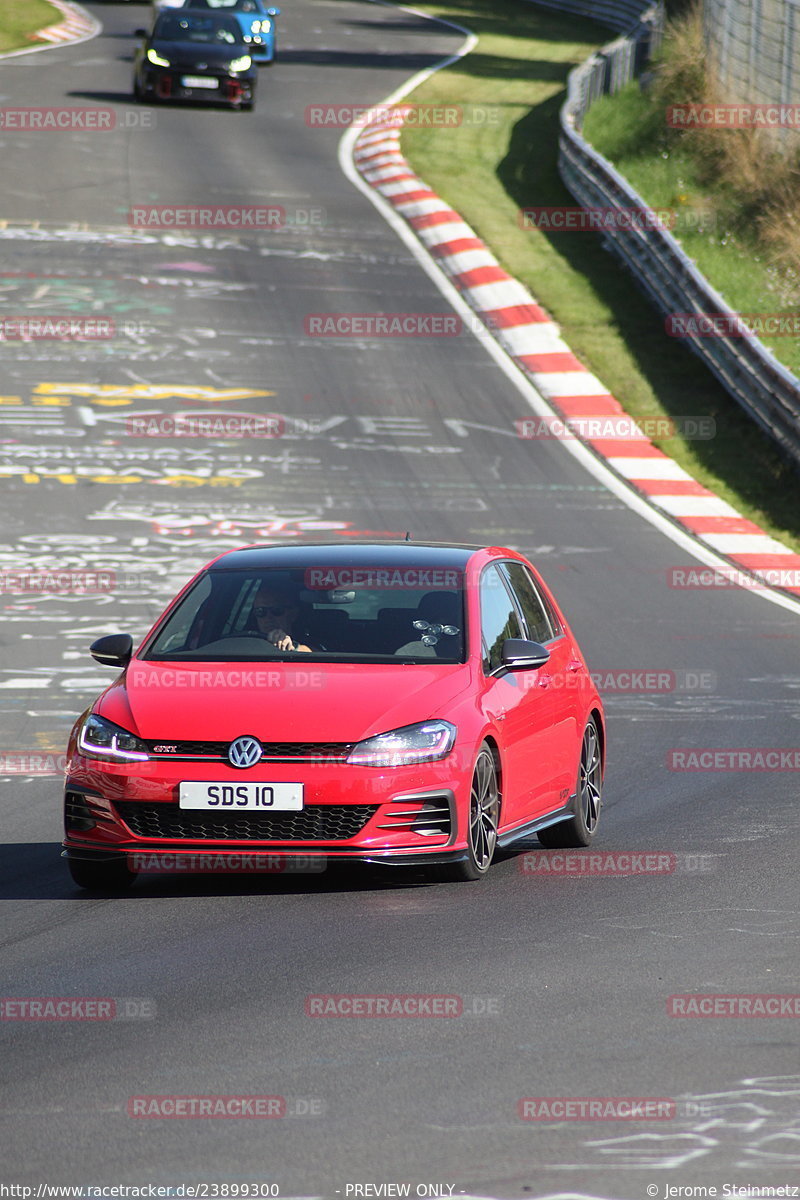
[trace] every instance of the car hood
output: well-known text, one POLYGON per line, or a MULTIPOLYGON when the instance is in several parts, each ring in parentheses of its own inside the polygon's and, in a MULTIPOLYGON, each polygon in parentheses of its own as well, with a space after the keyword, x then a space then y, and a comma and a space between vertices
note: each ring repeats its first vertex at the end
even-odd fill
POLYGON ((158 54, 167 59, 174 65, 193 65, 199 62, 204 62, 210 67, 223 65, 250 52, 246 44, 242 43, 234 45, 207 45, 192 43, 159 40, 151 43, 152 47, 158 54))
POLYGON ((212 663, 159 663, 134 660, 120 678, 103 694, 93 710, 146 740, 193 741, 221 741, 247 733, 269 741, 355 742, 369 736, 433 717, 446 717, 450 703, 470 686, 473 672, 469 664, 313 664, 246 662, 234 664, 212 663))

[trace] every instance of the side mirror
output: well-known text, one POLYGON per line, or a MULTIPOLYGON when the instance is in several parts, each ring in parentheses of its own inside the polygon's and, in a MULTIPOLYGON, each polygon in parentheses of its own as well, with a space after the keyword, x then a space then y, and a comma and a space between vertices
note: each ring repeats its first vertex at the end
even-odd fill
POLYGON ((137 28, 134 32, 134 36, 140 38, 148 38, 148 31, 142 28, 137 28))
POLYGON ((98 639, 90 645, 90 653, 95 660, 105 666, 124 668, 128 665, 132 655, 133 646, 132 637, 127 634, 116 634, 104 636, 98 639))
POLYGON ((550 654, 546 647, 539 643, 525 639, 506 639, 503 643, 501 654, 501 665, 509 670, 537 669, 549 662, 550 654))
POLYGON ((274 18, 280 15, 280 9, 275 7, 269 7, 266 11, 269 16, 274 18))

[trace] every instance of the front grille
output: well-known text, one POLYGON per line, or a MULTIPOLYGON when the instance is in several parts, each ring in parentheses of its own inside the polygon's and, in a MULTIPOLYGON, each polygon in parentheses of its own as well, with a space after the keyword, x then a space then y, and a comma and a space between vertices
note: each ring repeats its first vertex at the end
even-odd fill
MULTIPOLYGON (((263 752, 263 760, 278 761, 317 760, 339 762, 346 760, 355 743, 322 742, 262 742, 263 752)), ((167 738, 149 740, 146 744, 149 752, 156 758, 170 759, 193 758, 226 759, 231 741, 215 741, 211 742, 193 741, 171 741, 167 738), (174 750, 166 752, 154 749, 165 745, 174 746, 174 750)))
POLYGON ((170 840, 283 841, 349 840, 359 834, 377 809, 378 805, 324 805, 310 806, 299 812, 271 813, 244 812, 225 814, 180 809, 177 804, 122 801, 114 804, 118 814, 135 836, 170 840))

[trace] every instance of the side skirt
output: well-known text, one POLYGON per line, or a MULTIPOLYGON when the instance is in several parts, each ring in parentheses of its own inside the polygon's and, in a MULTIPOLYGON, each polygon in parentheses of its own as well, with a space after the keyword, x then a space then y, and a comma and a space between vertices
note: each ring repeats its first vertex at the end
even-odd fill
POLYGON ((574 793, 564 806, 515 828, 498 833, 497 845, 498 849, 507 849, 518 841, 526 839, 535 834, 540 830, 569 819, 574 816, 574 808, 577 797, 574 793))

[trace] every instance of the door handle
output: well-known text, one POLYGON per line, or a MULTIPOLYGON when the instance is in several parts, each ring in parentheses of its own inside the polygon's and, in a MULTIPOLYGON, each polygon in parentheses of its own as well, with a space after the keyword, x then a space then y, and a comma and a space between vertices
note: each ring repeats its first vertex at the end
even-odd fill
POLYGON ((540 673, 539 678, 539 686, 542 688, 549 688, 552 678, 552 676, 545 674, 540 673))
POLYGON ((567 671, 574 673, 578 672, 582 668, 583 664, 577 660, 571 660, 567 665, 567 671))

